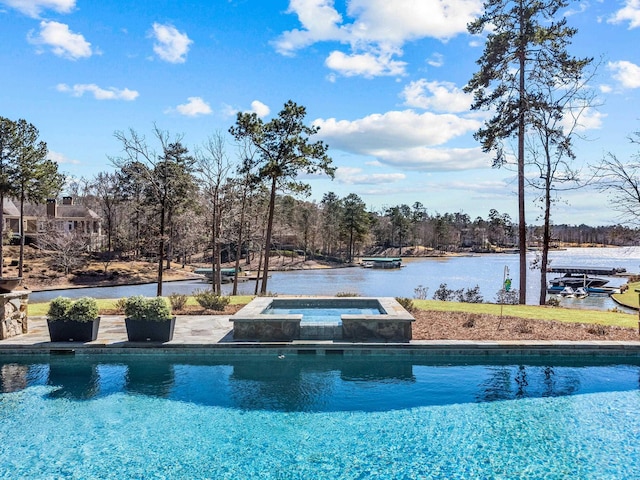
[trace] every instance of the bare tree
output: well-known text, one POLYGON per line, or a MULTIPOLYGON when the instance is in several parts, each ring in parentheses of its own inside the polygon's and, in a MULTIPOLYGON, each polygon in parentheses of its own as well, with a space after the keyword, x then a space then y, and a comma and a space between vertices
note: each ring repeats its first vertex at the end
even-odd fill
POLYGON ((542 250, 540 260, 540 291, 539 304, 543 306, 546 302, 548 256, 551 236, 551 210, 560 192, 582 187, 579 178, 579 171, 573 164, 575 157, 573 149, 573 141, 583 129, 583 117, 595 106, 595 96, 587 86, 595 71, 585 72, 585 67, 592 61, 589 59, 566 59, 563 63, 549 65, 531 76, 538 90, 538 96, 545 98, 547 106, 531 112, 531 134, 527 137, 530 155, 528 165, 534 168, 537 175, 529 180, 529 185, 538 191, 543 213, 542 240, 542 250))
POLYGON ((48 250, 51 254, 50 267, 56 270, 62 270, 66 276, 74 269, 78 268, 86 264, 89 245, 89 237, 76 231, 65 232, 57 229, 53 221, 47 223, 46 233, 38 238, 38 246, 44 250, 48 250))
POLYGON ((110 158, 113 164, 124 171, 129 171, 136 175, 135 180, 144 183, 144 192, 149 206, 157 214, 158 222, 158 259, 157 296, 162 296, 163 264, 165 257, 170 261, 167 252, 167 229, 171 224, 173 216, 189 199, 189 194, 195 190, 191 173, 194 161, 192 157, 188 156, 188 151, 182 144, 182 136, 178 136, 171 139, 169 133, 160 129, 154 124, 153 133, 160 145, 161 151, 157 152, 149 146, 145 138, 133 130, 128 133, 116 132, 115 136, 122 144, 124 152, 124 157, 110 158), (130 165, 136 165, 141 168, 130 169, 130 165))
MULTIPOLYGON (((623 223, 633 226, 640 226, 640 150, 631 155, 628 161, 621 160, 613 153, 609 152, 595 169, 596 185, 599 190, 608 193, 611 207, 618 212, 623 223)), ((640 146, 640 130, 629 136, 629 141, 634 145, 640 146)))
POLYGON ((224 208, 224 202, 222 202, 222 188, 227 179, 232 168, 232 164, 226 152, 224 135, 220 132, 216 132, 207 139, 202 150, 197 150, 195 155, 196 161, 196 174, 200 181, 211 220, 211 229, 210 233, 212 253, 212 290, 217 293, 221 293, 221 253, 220 249, 221 221, 224 208))

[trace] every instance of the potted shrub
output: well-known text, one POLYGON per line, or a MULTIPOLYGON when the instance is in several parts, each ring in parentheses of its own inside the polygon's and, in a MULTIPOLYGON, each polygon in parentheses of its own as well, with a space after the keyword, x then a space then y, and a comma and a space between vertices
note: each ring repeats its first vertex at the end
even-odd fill
POLYGON ((166 300, 162 297, 152 297, 135 296, 127 298, 124 302, 125 324, 129 341, 155 341, 166 342, 172 340, 175 324, 175 316, 172 316, 170 308, 166 300))
POLYGON ((87 342, 96 340, 98 332, 100 320, 97 302, 94 298, 86 297, 82 297, 75 301, 65 297, 57 297, 50 302, 49 309, 47 315, 47 323, 51 340, 52 342, 65 341, 74 341, 87 342))

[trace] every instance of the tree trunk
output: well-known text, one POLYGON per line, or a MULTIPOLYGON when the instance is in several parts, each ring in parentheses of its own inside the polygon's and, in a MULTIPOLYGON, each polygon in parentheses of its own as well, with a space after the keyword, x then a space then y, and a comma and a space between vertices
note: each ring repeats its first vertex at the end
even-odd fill
POLYGON ((4 220, 4 194, 0 194, 0 278, 4 277, 3 276, 3 268, 4 264, 3 252, 4 220))
POLYGON ((212 285, 211 288, 214 293, 220 293, 216 290, 218 282, 216 281, 218 272, 216 272, 216 231, 215 227, 216 221, 215 209, 213 209, 212 213, 211 240, 211 251, 212 249, 211 264, 210 262, 212 272, 211 273, 211 281, 212 285))
POLYGON ((160 237, 158 251, 158 262, 157 285, 157 296, 160 297, 162 296, 163 279, 163 266, 165 243, 164 239, 165 231, 165 210, 162 206, 160 213, 160 237))
POLYGON ((264 225, 263 227, 263 234, 261 237, 259 244, 260 245, 259 249, 258 268, 256 274, 256 279, 254 291, 254 295, 257 295, 259 290, 259 285, 261 277, 261 271, 263 260, 263 251, 264 243, 263 245, 264 233, 264 225))
POLYGON ((219 295, 222 293, 221 290, 222 277, 221 270, 221 255, 220 232, 220 223, 221 213, 219 208, 216 203, 216 221, 214 229, 215 235, 214 248, 215 246, 215 265, 216 277, 215 275, 216 286, 215 290, 219 295))
POLYGON ((20 240, 18 270, 18 277, 23 277, 24 247, 25 243, 24 220, 24 204, 25 202, 24 193, 22 193, 20 201, 19 224, 19 234, 20 240))
POLYGON ((244 187, 242 191, 242 199, 240 221, 238 232, 238 236, 236 252, 234 275, 234 280, 232 292, 233 296, 237 295, 238 283, 238 277, 240 265, 242 246, 244 222, 246 202, 246 187, 244 187))
POLYGON ((527 246, 525 212, 525 183, 524 173, 525 131, 525 119, 524 115, 525 107, 525 50, 524 39, 525 35, 524 2, 519 0, 519 11, 520 15, 519 24, 520 29, 519 36, 518 56, 519 58, 519 96, 518 141, 518 157, 517 161, 518 179, 518 203, 519 225, 519 304, 526 304, 527 274, 527 262, 526 258, 527 250, 527 246))
POLYGON ((545 202, 542 247, 542 251, 540 279, 540 288, 539 305, 546 305, 547 276, 546 275, 547 271, 549 247, 550 245, 550 234, 551 190, 551 183, 552 179, 551 168, 551 160, 548 153, 550 148, 548 141, 545 149, 546 153, 546 173, 544 198, 545 202))
POLYGON ((267 288, 269 269, 270 249, 273 221, 275 206, 277 182, 277 178, 273 176, 272 181, 270 197, 269 209, 265 242, 265 253, 264 270, 260 293, 265 295, 267 291, 267 288))
POLYGON ((544 224, 543 228, 542 251, 540 278, 540 290, 539 305, 546 305, 547 275, 548 256, 550 243, 550 209, 551 205, 550 196, 550 183, 547 178, 545 194, 545 201, 544 224))

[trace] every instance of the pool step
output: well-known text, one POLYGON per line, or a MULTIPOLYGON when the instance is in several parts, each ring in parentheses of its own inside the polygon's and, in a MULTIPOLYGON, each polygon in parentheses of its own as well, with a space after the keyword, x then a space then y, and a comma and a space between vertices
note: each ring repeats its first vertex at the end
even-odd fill
POLYGON ((342 340, 342 326, 341 322, 301 322, 300 327, 300 340, 342 340))

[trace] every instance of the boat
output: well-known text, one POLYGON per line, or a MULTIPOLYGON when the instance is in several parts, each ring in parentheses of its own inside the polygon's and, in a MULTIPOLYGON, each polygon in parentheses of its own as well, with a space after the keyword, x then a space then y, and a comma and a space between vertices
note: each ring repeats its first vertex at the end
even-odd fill
MULTIPOLYGON (((222 283, 228 283, 232 282, 235 276, 235 268, 220 268, 221 280, 222 283)), ((196 268, 194 271, 195 274, 203 275, 211 282, 213 278, 213 268, 196 268)), ((242 268, 239 269, 239 275, 243 274, 242 273, 242 268)))
POLYGON ((579 298, 580 299, 585 298, 589 296, 589 292, 583 287, 577 287, 579 288, 575 289, 574 294, 575 298, 579 298))
POLYGON ((558 294, 563 297, 575 297, 575 291, 572 287, 568 286, 565 286, 558 294))
POLYGON ((559 294, 566 296, 567 292, 562 292, 568 287, 573 291, 574 295, 577 289, 582 289, 580 294, 583 295, 593 293, 609 294, 614 292, 618 289, 606 286, 609 280, 600 276, 615 276, 626 271, 626 269, 618 268, 596 267, 553 267, 548 269, 548 272, 555 273, 562 273, 563 275, 549 280, 547 289, 548 293, 552 293, 559 294))
POLYGON ((361 263, 362 268, 380 268, 387 269, 402 268, 402 258, 398 257, 371 257, 369 258, 362 258, 361 263))

